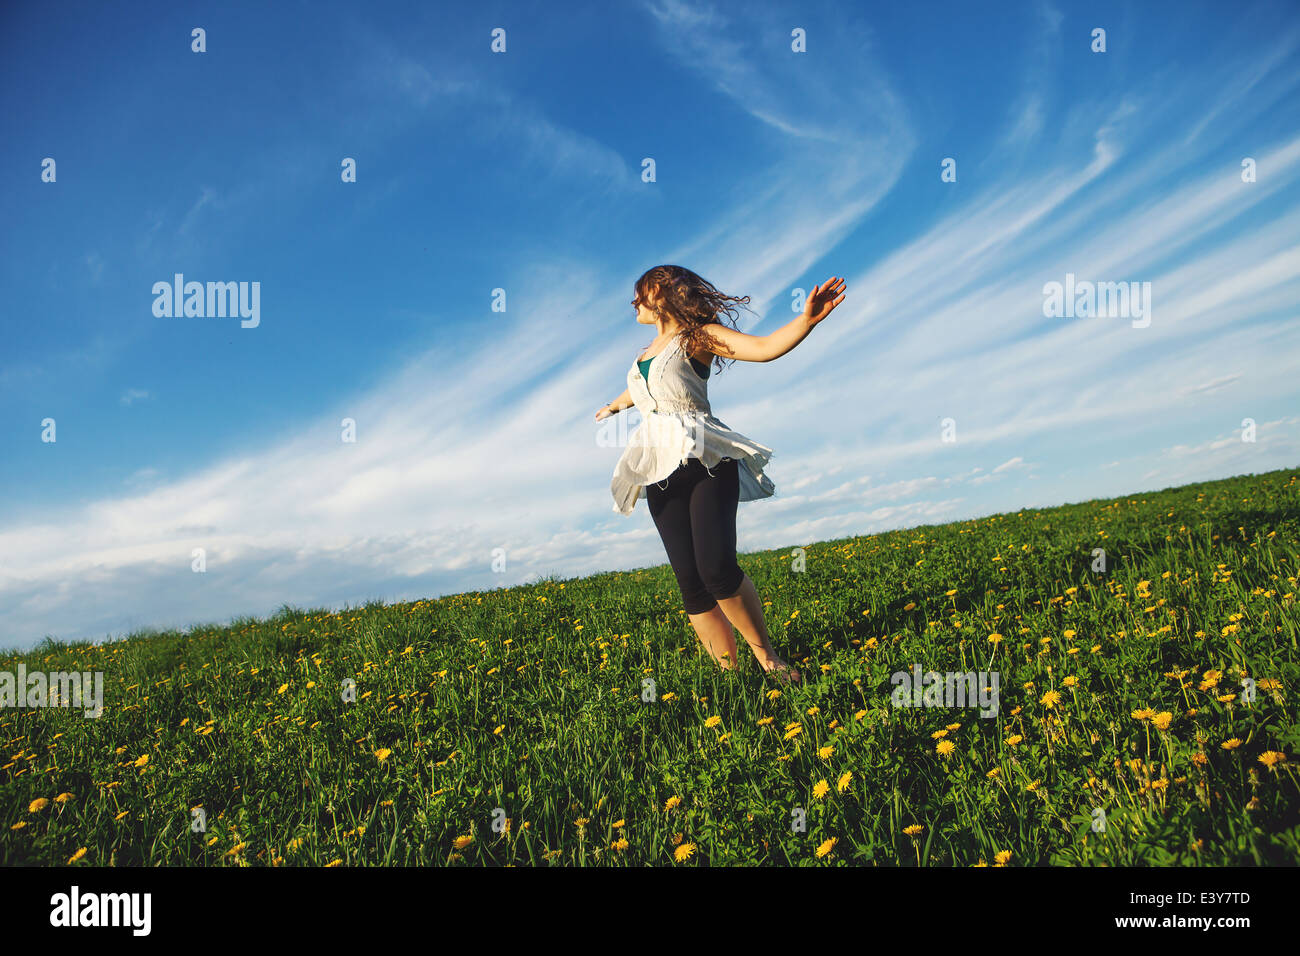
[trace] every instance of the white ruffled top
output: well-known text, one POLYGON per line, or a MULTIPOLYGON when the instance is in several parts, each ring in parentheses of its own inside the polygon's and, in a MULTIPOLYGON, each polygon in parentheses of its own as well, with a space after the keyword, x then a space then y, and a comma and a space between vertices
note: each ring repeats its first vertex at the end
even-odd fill
POLYGON ((615 512, 630 516, 638 499, 646 498, 645 485, 666 479, 690 457, 698 458, 710 470, 725 456, 739 461, 739 501, 748 501, 772 496, 776 488, 763 470, 775 451, 734 431, 712 414, 707 395, 707 382, 694 369, 678 338, 674 339, 652 359, 645 378, 635 360, 627 374, 627 389, 644 420, 631 436, 615 468, 611 484, 615 512))

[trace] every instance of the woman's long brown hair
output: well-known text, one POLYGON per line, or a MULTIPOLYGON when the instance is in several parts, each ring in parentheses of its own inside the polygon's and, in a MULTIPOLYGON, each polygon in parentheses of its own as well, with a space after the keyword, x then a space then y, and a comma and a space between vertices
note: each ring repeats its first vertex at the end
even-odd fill
MULTIPOLYGON (((680 335, 687 354, 705 349, 726 351, 726 347, 712 337, 705 328, 710 323, 720 323, 724 316, 732 328, 736 328, 734 305, 748 305, 750 296, 738 297, 725 295, 709 282, 690 270, 677 265, 659 265, 647 271, 636 281, 635 288, 638 300, 649 304, 652 290, 657 291, 659 298, 658 310, 678 320, 684 327, 680 335)), ((714 351, 714 358, 720 370, 723 366, 723 358, 714 351)))

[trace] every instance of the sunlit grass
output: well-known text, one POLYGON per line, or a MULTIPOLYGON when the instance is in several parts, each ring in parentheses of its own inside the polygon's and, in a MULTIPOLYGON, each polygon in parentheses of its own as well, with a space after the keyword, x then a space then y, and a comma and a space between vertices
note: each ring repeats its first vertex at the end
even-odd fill
POLYGON ((0 862, 75 865, 649 864, 1114 865, 1300 863, 1294 691, 1297 675, 1298 475, 1289 470, 1130 497, 803 546, 805 571, 789 549, 740 556, 763 597, 775 645, 806 674, 803 687, 778 687, 745 654, 737 680, 720 673, 697 645, 668 567, 333 613, 287 609, 269 620, 135 637, 103 646, 51 645, 0 660, 0 669, 105 671, 105 716, 94 720, 64 709, 0 710, 0 862), (893 708, 889 675, 918 663, 926 670, 1000 672, 1001 711, 987 720, 972 708, 893 708), (1106 572, 1093 571, 1096 548, 1106 550, 1106 572), (355 701, 342 700, 346 680, 355 681, 355 701))

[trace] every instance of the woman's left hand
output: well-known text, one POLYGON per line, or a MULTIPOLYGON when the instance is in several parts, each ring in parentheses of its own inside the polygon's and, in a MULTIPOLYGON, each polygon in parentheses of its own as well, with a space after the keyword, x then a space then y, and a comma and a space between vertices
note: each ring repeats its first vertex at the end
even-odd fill
POLYGON ((843 301, 845 284, 843 279, 839 277, 833 277, 826 282, 813 288, 812 292, 807 297, 803 315, 810 323, 815 325, 824 319, 843 301))

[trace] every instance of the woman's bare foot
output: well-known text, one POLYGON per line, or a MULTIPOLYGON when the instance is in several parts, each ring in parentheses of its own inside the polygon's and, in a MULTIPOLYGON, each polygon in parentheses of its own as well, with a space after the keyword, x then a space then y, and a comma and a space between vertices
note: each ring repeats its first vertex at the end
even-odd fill
POLYGON ((783 683, 801 683, 801 677, 797 669, 777 657, 759 661, 766 673, 770 674, 783 683))

